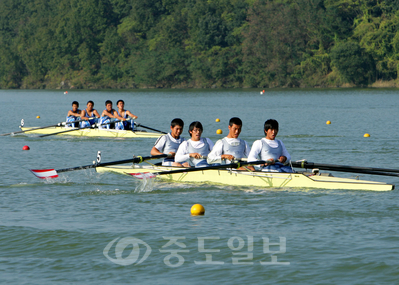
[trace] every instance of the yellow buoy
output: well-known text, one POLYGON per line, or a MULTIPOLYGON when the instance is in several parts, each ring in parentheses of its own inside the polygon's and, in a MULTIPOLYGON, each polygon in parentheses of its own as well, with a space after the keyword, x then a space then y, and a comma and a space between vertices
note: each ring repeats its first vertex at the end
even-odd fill
POLYGON ((327 121, 326 123, 327 125, 331 124, 331 121, 327 121))
POLYGON ((205 208, 200 204, 194 204, 191 208, 191 215, 204 215, 205 212, 205 208))
POLYGON ((35 117, 38 119, 40 119, 40 116, 35 117))
POLYGON ((366 133, 365 132, 364 137, 370 137, 370 134, 366 133))
POLYGON ((222 134, 223 133, 221 129, 218 129, 216 132, 216 134, 222 134))
POLYGON ((219 122, 220 122, 220 119, 218 118, 214 121, 219 122))

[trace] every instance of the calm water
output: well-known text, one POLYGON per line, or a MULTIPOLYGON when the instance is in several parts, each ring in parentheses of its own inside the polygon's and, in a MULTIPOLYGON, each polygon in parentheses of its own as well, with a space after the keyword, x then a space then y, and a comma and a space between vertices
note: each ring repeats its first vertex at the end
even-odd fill
MULTIPOLYGON (((269 189, 206 185, 154 183, 151 191, 140 191, 141 184, 132 178, 113 174, 98 174, 91 170, 68 172, 49 182, 37 179, 27 170, 33 168, 63 168, 89 164, 95 159, 97 150, 102 151, 104 161, 127 159, 133 155, 149 155, 154 139, 84 139, 69 137, 2 136, 0 159, 0 282, 5 283, 94 283, 196 284, 211 283, 350 284, 394 284, 399 282, 399 199, 397 191, 382 192, 293 189, 269 189), (207 214, 201 217, 189 216, 190 207, 196 203, 204 205, 207 214), (23 145, 30 145, 31 151, 22 151, 23 145), (269 251, 277 251, 274 261, 269 251)), ((44 126, 63 122, 72 100, 79 100, 82 108, 88 100, 93 100, 97 109, 101 112, 105 100, 125 99, 125 107, 139 117, 138 122, 167 132, 170 120, 179 116, 187 123, 198 120, 204 124, 204 135, 215 141, 221 137, 214 132, 220 127, 226 135, 229 117, 240 116, 244 123, 241 136, 251 144, 263 135, 262 127, 265 119, 274 118, 280 122, 279 138, 283 140, 293 159, 323 163, 394 168, 399 169, 397 113, 399 106, 399 92, 395 90, 350 89, 346 90, 274 90, 260 96, 259 90, 208 90, 71 91, 65 96, 62 91, 0 91, 2 109, 0 133, 16 132, 23 117, 26 126, 44 126), (370 138, 363 138, 364 133, 370 133, 370 138)), ((361 179, 381 181, 399 185, 399 178, 361 175, 361 179)), ((342 177, 354 176, 348 173, 342 177)))

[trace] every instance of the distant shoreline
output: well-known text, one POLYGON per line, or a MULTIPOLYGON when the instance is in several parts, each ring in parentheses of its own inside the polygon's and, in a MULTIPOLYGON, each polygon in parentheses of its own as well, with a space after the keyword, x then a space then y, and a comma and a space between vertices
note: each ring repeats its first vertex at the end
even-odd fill
POLYGON ((154 86, 116 83, 115 85, 104 86, 95 84, 80 85, 79 87, 72 86, 66 83, 62 85, 58 84, 45 83, 29 84, 30 85, 23 84, 18 88, 3 88, 3 90, 22 89, 20 90, 35 89, 70 90, 76 89, 74 90, 102 90, 100 89, 109 90, 140 89, 301 89, 346 88, 399 88, 399 80, 393 80, 387 81, 379 80, 370 85, 364 86, 357 86, 353 84, 346 83, 339 85, 320 85, 310 86, 306 85, 300 86, 277 86, 269 87, 237 86, 229 85, 223 86, 219 86, 215 84, 202 86, 195 84, 183 84, 168 86, 158 85, 154 86))

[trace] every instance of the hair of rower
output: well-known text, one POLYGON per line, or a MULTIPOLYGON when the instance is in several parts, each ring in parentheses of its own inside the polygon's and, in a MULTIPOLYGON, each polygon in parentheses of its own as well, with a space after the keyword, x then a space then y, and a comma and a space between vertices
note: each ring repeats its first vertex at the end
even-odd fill
POLYGON ((73 101, 72 103, 72 107, 73 105, 77 105, 77 107, 79 107, 79 103, 77 101, 73 101))
POLYGON ((279 125, 277 121, 273 119, 269 119, 265 122, 264 127, 265 136, 267 132, 269 129, 276 129, 278 132, 279 128, 279 125))
POLYGON ((176 118, 172 120, 171 123, 171 127, 173 128, 177 125, 181 127, 184 127, 184 123, 182 119, 178 118, 176 118))
POLYGON ((229 122, 229 126, 231 126, 232 128, 233 124, 234 124, 238 126, 242 126, 242 121, 241 119, 237 117, 232 117, 234 118, 231 118, 229 122))
POLYGON ((105 105, 106 106, 108 105, 106 104, 111 104, 112 106, 112 101, 110 100, 106 100, 105 105))
POLYGON ((190 124, 188 132, 189 132, 189 133, 191 137, 191 132, 192 130, 193 132, 194 128, 198 128, 202 131, 201 132, 203 131, 203 127, 201 123, 199 121, 195 121, 190 124))

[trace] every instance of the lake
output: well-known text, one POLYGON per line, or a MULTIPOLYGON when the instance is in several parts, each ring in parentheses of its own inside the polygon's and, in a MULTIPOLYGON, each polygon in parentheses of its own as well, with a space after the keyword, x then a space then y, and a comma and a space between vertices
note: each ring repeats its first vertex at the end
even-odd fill
MULTIPOLYGON (((96 157, 97 151, 101 151, 103 162, 130 158, 134 155, 149 155, 155 139, 102 139, 53 136, 42 138, 32 135, 0 136, 2 167, 0 171, 0 282, 5 283, 51 284, 56 283, 108 284, 127 283, 158 284, 248 283, 257 284, 396 284, 399 279, 399 199, 397 190, 386 192, 282 188, 277 189, 157 182, 143 189, 141 182, 131 177, 108 173, 100 174, 91 169, 62 173, 59 178, 49 181, 37 179, 28 169, 53 168, 57 169, 90 164, 96 157), (207 210, 204 216, 190 216, 190 207, 198 202, 207 210), (24 145, 29 145, 30 151, 21 151, 24 145)), ((237 115, 244 122, 241 137, 250 144, 263 137, 263 123, 270 118, 278 120, 280 127, 278 138, 283 141, 293 160, 306 159, 311 162, 399 169, 398 150, 399 138, 397 112, 399 108, 399 92, 395 89, 270 89, 263 94, 257 89, 221 90, 69 90, 68 95, 62 90, 0 90, 2 110, 0 134, 17 131, 22 118, 26 126, 45 126, 63 122, 73 100, 78 100, 82 109, 88 100, 93 100, 100 114, 106 100, 124 100, 126 109, 138 116, 137 123, 168 132, 170 121, 176 117, 182 118, 186 124, 183 134, 188 137, 188 124, 198 119, 204 126, 203 137, 208 137, 214 142, 226 135, 229 118, 237 115), (216 135, 216 129, 223 129, 224 135, 216 135), (362 137, 369 132, 370 138, 362 137)), ((338 176, 385 182, 399 186, 399 178, 345 173, 333 173, 338 176)))

